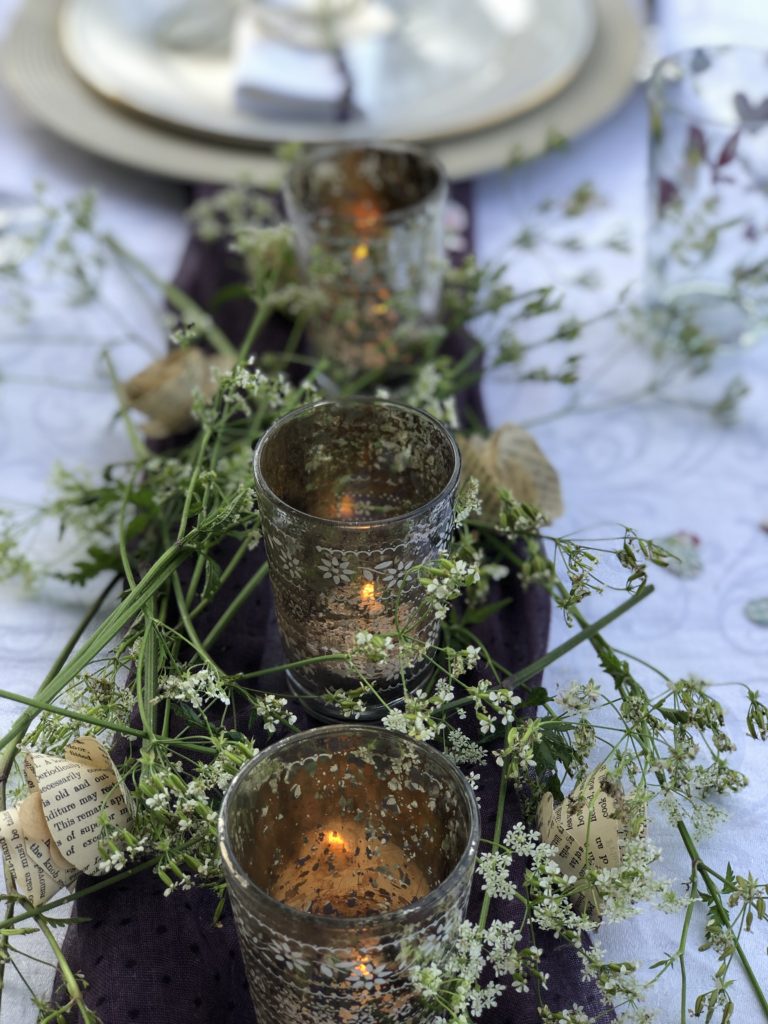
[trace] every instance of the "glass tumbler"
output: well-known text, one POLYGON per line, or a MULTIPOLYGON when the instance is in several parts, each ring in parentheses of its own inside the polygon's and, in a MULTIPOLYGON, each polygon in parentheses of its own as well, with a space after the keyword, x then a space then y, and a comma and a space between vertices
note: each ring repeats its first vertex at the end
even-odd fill
POLYGON ((650 162, 650 219, 648 237, 648 300, 667 336, 692 354, 707 355, 726 342, 751 343, 765 334, 768 327, 768 52, 737 46, 717 46, 690 50, 665 58, 657 65, 648 87, 651 119, 650 162))
POLYGON ((465 915, 479 839, 478 813, 474 794, 460 770, 432 747, 379 727, 335 725, 318 728, 292 736, 264 750, 241 770, 225 796, 219 821, 220 849, 257 1020, 266 1024, 426 1024, 434 1015, 414 987, 413 969, 445 960, 465 915))
POLYGON ((342 717, 331 696, 337 691, 361 690, 361 678, 369 682, 378 695, 362 713, 363 717, 378 717, 387 710, 387 701, 424 682, 432 669, 423 648, 410 655, 402 637, 428 646, 435 641, 439 623, 426 606, 418 568, 433 561, 446 546, 453 526, 453 508, 460 470, 459 450, 449 430, 426 412, 387 400, 357 398, 304 406, 275 422, 261 438, 254 456, 255 483, 279 628, 288 663, 318 659, 290 670, 289 683, 317 718, 342 717), (361 649, 361 634, 389 637, 377 651, 361 649))
POLYGON ((448 184, 441 164, 425 150, 411 145, 379 144, 373 145, 320 147, 293 164, 284 183, 284 196, 287 212, 296 234, 297 252, 307 281, 324 301, 308 326, 309 339, 315 351, 350 371, 396 369, 417 361, 423 352, 424 338, 423 326, 436 318, 439 310, 444 268, 444 218, 448 184))

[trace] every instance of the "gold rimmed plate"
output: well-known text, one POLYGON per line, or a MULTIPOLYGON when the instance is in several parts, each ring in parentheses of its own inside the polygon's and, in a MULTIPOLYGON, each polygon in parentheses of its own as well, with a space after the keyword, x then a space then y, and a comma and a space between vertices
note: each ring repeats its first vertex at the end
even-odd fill
POLYGON ((392 0, 397 17, 394 30, 367 41, 359 78, 364 78, 365 102, 360 114, 344 122, 304 118, 276 119, 239 111, 235 102, 235 69, 229 49, 202 52, 161 46, 126 0, 63 0, 59 16, 61 50, 77 74, 97 93, 129 110, 178 129, 230 142, 329 142, 365 138, 431 141, 494 126, 539 105, 567 86, 582 67, 594 44, 597 24, 594 0, 434 0, 392 0))
MULTIPOLYGON (((86 150, 125 165, 178 180, 226 183, 246 177, 265 187, 276 186, 282 173, 266 139, 237 144, 179 131, 157 121, 141 117, 103 98, 83 82, 64 56, 58 37, 58 0, 26 0, 3 44, 1 65, 4 78, 30 114, 57 134, 86 150)), ((628 0, 594 0, 597 32, 590 55, 570 84, 541 106, 495 126, 431 144, 454 180, 501 168, 513 159, 528 158, 545 151, 553 136, 573 137, 612 112, 633 87, 642 43, 641 31, 628 0)))

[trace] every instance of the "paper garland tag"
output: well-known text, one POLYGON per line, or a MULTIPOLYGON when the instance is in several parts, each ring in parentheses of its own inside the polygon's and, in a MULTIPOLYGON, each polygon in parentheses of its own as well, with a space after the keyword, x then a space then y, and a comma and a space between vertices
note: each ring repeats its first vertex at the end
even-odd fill
MULTIPOLYGON (((604 770, 599 770, 587 778, 563 803, 556 804, 551 793, 545 793, 538 806, 538 826, 542 840, 556 848, 554 858, 564 874, 583 877, 588 868, 615 868, 621 865, 625 834, 623 793, 619 786, 609 781, 604 770)), ((576 897, 573 901, 576 910, 598 920, 600 913, 597 895, 593 889, 576 897)))
POLYGON ((464 478, 471 476, 478 479, 483 503, 482 520, 493 524, 501 508, 499 489, 508 490, 516 500, 534 505, 549 522, 561 515, 563 510, 558 474, 528 431, 512 423, 506 423, 487 437, 476 435, 458 435, 457 440, 462 456, 462 474, 464 478))
POLYGON ((99 849, 103 818, 118 829, 128 827, 132 817, 132 801, 105 747, 93 737, 83 735, 69 744, 62 757, 30 752, 25 755, 24 772, 30 793, 16 807, 0 812, 0 849, 13 876, 17 889, 35 906, 42 904, 61 888, 71 886, 79 873, 95 874, 102 859, 99 849))

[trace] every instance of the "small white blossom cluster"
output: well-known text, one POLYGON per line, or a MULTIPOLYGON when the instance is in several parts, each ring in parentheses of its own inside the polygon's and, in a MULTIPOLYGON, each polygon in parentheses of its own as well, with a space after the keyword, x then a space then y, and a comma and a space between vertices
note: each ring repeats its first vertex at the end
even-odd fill
POLYGON ((384 726, 393 731, 404 733, 415 739, 426 741, 435 739, 446 727, 445 720, 438 715, 445 704, 454 699, 454 691, 446 677, 440 677, 429 694, 421 689, 405 694, 402 705, 391 707, 382 721, 384 726))
POLYGON ((464 732, 456 728, 447 728, 445 734, 445 748, 444 752, 455 764, 483 765, 487 759, 487 753, 485 749, 467 736, 464 732))
POLYGON ((457 650, 450 648, 445 648, 443 652, 447 660, 450 672, 453 677, 457 679, 461 678, 468 672, 473 670, 479 664, 482 657, 482 652, 481 648, 475 645, 469 645, 461 650, 457 650))
POLYGON ((527 904, 530 917, 535 924, 559 937, 575 938, 592 924, 589 919, 575 910, 571 901, 580 880, 575 876, 564 875, 556 859, 556 850, 551 845, 540 842, 540 833, 533 831, 526 833, 520 825, 506 835, 504 844, 479 859, 477 870, 483 881, 483 888, 491 897, 511 901, 523 899, 527 904), (521 855, 530 859, 530 866, 526 869, 523 895, 511 876, 512 866, 521 855))
POLYGON ((581 713, 594 708, 601 696, 600 686, 591 678, 587 683, 575 681, 567 688, 556 695, 555 699, 557 703, 568 710, 581 713))
POLYGON ((251 703, 253 710, 260 719, 265 730, 269 734, 273 734, 280 725, 294 725, 298 719, 294 713, 286 710, 288 706, 288 699, 272 694, 253 695, 251 703))
POLYGON ((592 1024, 592 1018, 584 1009, 581 1005, 574 1003, 571 1008, 559 1011, 553 1011, 545 1007, 539 1007, 539 1014, 542 1024, 592 1024))
POLYGON ((480 582, 480 575, 477 563, 459 558, 455 560, 443 554, 435 563, 421 567, 420 582, 425 589, 426 599, 434 616, 438 619, 444 619, 447 614, 450 602, 458 598, 463 590, 472 585, 480 582))
POLYGON ((650 843, 643 835, 626 839, 623 845, 621 865, 615 868, 602 868, 596 871, 593 879, 603 921, 611 923, 627 919, 635 914, 638 903, 651 900, 658 903, 669 892, 669 886, 665 881, 654 876, 651 866, 659 857, 661 851, 650 843))
POLYGON ((372 633, 366 630, 356 632, 354 646, 350 652, 352 659, 358 658, 377 664, 391 658, 395 650, 395 642, 393 636, 372 633))
POLYGON ((170 500, 186 492, 192 473, 192 463, 188 460, 183 460, 168 454, 163 456, 153 455, 144 463, 145 473, 152 483, 149 494, 153 503, 157 508, 161 508, 170 500))
MULTIPOLYGON (((582 963, 582 975, 584 979, 591 979, 595 981, 604 995, 610 1000, 620 1003, 639 1004, 643 997, 643 984, 637 976, 639 964, 635 962, 611 962, 606 960, 605 952, 598 940, 594 939, 591 948, 582 947, 577 950, 582 963)), ((636 1020, 637 1016, 631 1016, 630 1020, 636 1020)))
POLYGON ((265 291, 272 291, 276 286, 297 280, 298 270, 296 259, 295 236, 293 228, 287 222, 272 225, 239 227, 232 247, 244 260, 249 280, 259 294, 265 291))
POLYGON ((499 729, 512 724, 515 719, 515 709, 521 702, 521 698, 515 694, 506 686, 494 683, 487 679, 482 679, 475 685, 466 687, 467 696, 471 698, 474 709, 474 713, 482 734, 487 736, 494 733, 499 729))
POLYGON ((235 410, 250 417, 261 403, 271 410, 281 410, 292 390, 292 383, 282 374, 268 375, 252 363, 252 356, 248 366, 239 365, 227 372, 218 374, 218 388, 220 399, 225 409, 235 410))
POLYGON ((518 725, 511 725, 506 732, 504 747, 496 752, 496 763, 501 767, 506 767, 508 778, 513 779, 525 778, 536 766, 535 749, 541 738, 542 720, 537 718, 524 720, 518 725))
POLYGON ((153 699, 157 702, 165 697, 189 704, 193 707, 200 709, 210 701, 215 700, 229 706, 230 698, 222 680, 212 667, 207 666, 194 671, 187 671, 179 675, 170 675, 160 678, 158 682, 159 696, 153 699))
POLYGON ((546 987, 547 975, 540 971, 539 964, 542 950, 535 946, 521 947, 522 932, 513 922, 494 921, 483 929, 469 922, 463 922, 447 958, 439 963, 434 962, 413 971, 414 983, 424 998, 435 1003, 443 1012, 434 1018, 436 1024, 470 1024, 488 1009, 496 1006, 499 998, 509 984, 518 992, 528 991, 531 977, 535 977, 542 986, 546 987), (496 980, 489 980, 486 976, 489 968, 496 980))
POLYGON ((269 224, 277 218, 274 200, 245 182, 214 190, 209 194, 196 199, 186 212, 186 216, 192 225, 196 235, 204 241, 211 242, 223 239, 229 240, 233 234, 243 229, 243 225, 258 224, 269 224))
POLYGON ((445 376, 438 365, 430 361, 423 364, 410 384, 404 399, 408 403, 429 413, 453 429, 458 429, 459 425, 455 396, 451 395, 446 397, 440 394, 445 388, 445 376))
POLYGON ((326 702, 333 706, 335 711, 341 711, 345 718, 358 719, 368 708, 362 692, 367 689, 365 682, 361 682, 361 686, 354 690, 348 690, 341 688, 326 693, 325 698, 326 702))
POLYGON ((258 752, 252 743, 245 739, 231 740, 223 736, 215 738, 215 756, 210 762, 193 762, 185 767, 179 762, 161 761, 156 751, 144 750, 141 761, 141 772, 134 794, 136 811, 134 827, 136 835, 126 830, 108 831, 100 848, 102 853, 101 873, 121 869, 133 861, 151 855, 161 855, 156 872, 166 885, 165 896, 177 889, 187 890, 209 878, 214 885, 221 885, 217 837, 218 806, 224 793, 239 769, 258 752))
POLYGON ((474 477, 469 477, 459 492, 455 503, 454 514, 455 525, 459 526, 467 520, 473 514, 480 514, 482 510, 482 500, 480 496, 480 488, 479 481, 474 477))
POLYGON ((305 380, 296 388, 284 373, 266 373, 256 365, 256 357, 250 356, 246 365, 237 364, 230 371, 214 367, 212 371, 217 384, 216 392, 208 399, 198 391, 193 391, 192 402, 192 415, 199 422, 214 430, 219 429, 222 422, 231 415, 251 417, 259 407, 280 415, 315 397, 318 391, 314 382, 305 380))

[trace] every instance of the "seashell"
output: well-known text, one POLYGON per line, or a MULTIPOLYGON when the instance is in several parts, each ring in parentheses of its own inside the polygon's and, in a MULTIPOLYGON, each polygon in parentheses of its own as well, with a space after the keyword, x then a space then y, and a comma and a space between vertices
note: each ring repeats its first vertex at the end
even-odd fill
POLYGON ((159 440, 187 432, 196 425, 192 414, 193 392, 198 391, 206 398, 212 397, 217 389, 217 371, 226 372, 234 366, 235 356, 208 353, 197 347, 175 349, 166 356, 154 362, 134 376, 120 385, 120 395, 125 404, 145 414, 149 418, 142 426, 147 437, 159 440))
POLYGON ((517 424, 507 423, 487 437, 476 435, 459 435, 457 439, 462 457, 462 479, 473 476, 478 479, 483 503, 482 520, 488 523, 496 522, 501 507, 499 489, 508 490, 514 499, 536 506, 549 522, 562 514, 563 508, 558 474, 530 434, 517 424))

